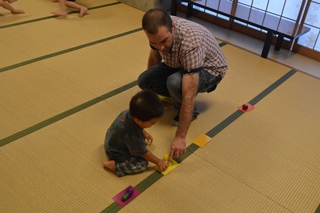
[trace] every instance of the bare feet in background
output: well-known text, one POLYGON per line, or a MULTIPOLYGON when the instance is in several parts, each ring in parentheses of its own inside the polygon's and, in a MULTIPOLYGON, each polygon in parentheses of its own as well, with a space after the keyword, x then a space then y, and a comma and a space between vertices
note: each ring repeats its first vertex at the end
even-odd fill
POLYGON ((16 9, 11 6, 10 4, 18 0, 0 0, 0 6, 4 8, 5 9, 9 10, 12 14, 22 14, 26 13, 24 11, 20 9, 16 9))
POLYGON ((79 15, 78 15, 81 19, 83 17, 88 10, 86 7, 82 6, 80 9, 79 15))

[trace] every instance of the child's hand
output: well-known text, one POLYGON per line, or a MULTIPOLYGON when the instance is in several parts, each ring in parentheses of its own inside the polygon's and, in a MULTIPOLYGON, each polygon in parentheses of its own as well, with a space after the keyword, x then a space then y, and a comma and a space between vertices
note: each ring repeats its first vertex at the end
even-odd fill
POLYGON ((163 172, 168 168, 169 164, 169 163, 161 159, 158 163, 157 166, 161 173, 162 172, 163 172))
POLYGON ((153 138, 149 133, 144 130, 143 133, 145 140, 149 141, 148 142, 148 146, 149 144, 150 146, 153 141, 153 138))

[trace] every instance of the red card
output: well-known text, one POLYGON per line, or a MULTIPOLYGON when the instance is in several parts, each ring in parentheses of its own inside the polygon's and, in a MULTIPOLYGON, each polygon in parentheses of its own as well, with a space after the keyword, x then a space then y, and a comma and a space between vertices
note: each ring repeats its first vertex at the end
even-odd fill
POLYGON ((253 110, 254 108, 255 107, 250 104, 248 102, 247 104, 243 104, 243 105, 236 107, 243 112, 247 112, 253 110), (247 107, 247 109, 243 109, 246 107, 247 107))

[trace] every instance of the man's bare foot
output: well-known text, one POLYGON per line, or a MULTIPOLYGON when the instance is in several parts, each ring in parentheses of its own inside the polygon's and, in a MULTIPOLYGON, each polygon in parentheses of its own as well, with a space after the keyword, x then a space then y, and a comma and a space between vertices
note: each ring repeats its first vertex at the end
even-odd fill
POLYGON ((102 163, 104 167, 105 167, 113 171, 115 171, 115 161, 113 160, 107 160, 102 163))
POLYGON ((25 12, 23 10, 19 9, 15 9, 10 12, 13 14, 25 14, 25 12))
POLYGON ((81 18, 83 17, 88 10, 86 7, 81 7, 80 11, 78 16, 81 18))
POLYGON ((58 10, 60 11, 50 12, 53 14, 59 16, 67 16, 68 13, 65 11, 64 11, 58 10))
POLYGON ((17 1, 18 0, 5 0, 10 4, 17 1))

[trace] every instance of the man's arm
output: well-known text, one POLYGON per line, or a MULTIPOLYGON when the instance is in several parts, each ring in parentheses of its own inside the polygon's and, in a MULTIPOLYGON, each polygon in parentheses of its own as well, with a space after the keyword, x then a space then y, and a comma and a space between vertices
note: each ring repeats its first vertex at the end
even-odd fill
POLYGON ((158 50, 155 50, 151 49, 150 52, 148 60, 148 67, 147 67, 148 69, 157 64, 161 62, 162 60, 162 58, 158 50))
POLYGON ((169 158, 169 163, 173 157, 177 158, 182 156, 186 151, 186 138, 189 127, 193 117, 194 110, 196 98, 199 82, 199 74, 197 71, 196 73, 188 74, 183 75, 182 80, 182 104, 180 110, 179 121, 176 133, 171 145, 170 153, 169 158))

